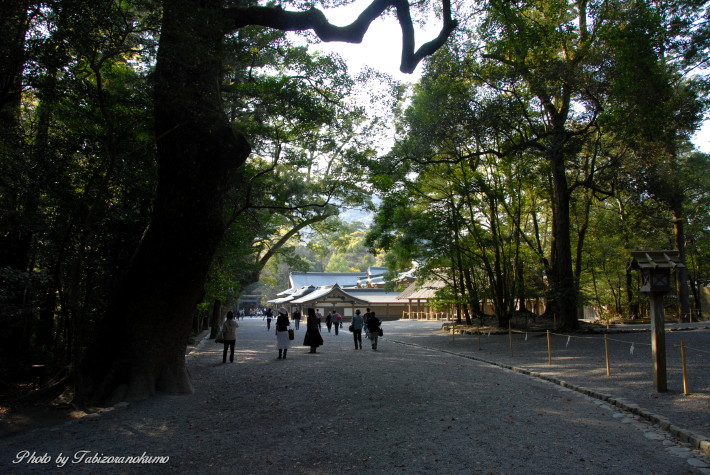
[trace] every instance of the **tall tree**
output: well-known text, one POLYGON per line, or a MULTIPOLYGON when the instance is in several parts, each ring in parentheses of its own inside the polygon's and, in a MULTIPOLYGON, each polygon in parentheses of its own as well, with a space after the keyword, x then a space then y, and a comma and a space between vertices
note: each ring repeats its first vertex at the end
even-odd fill
MULTIPOLYGON (((661 142, 677 146, 679 138, 689 135, 701 105, 688 86, 678 83, 674 94, 672 76, 661 52, 679 48, 680 25, 688 25, 697 15, 698 2, 559 2, 537 1, 504 2, 492 1, 483 5, 484 20, 472 26, 434 56, 405 117, 404 137, 392 154, 403 162, 413 162, 412 171, 416 173, 448 163, 480 163, 493 158, 499 162, 483 175, 491 179, 518 157, 529 162, 525 174, 543 177, 526 194, 516 193, 519 198, 549 204, 552 226, 549 260, 538 233, 518 235, 545 264, 546 277, 551 285, 548 308, 556 314, 563 329, 577 328, 578 313, 584 298, 579 292, 585 265, 584 250, 593 202, 611 196, 619 186, 614 172, 628 155, 646 166, 640 176, 651 170, 650 161, 638 160, 645 150, 659 150, 661 142), (640 130, 655 140, 640 140, 640 130), (652 121, 648 117, 660 117, 665 119, 652 121)), ((487 197, 488 203, 507 203, 498 196, 506 194, 489 183, 468 193, 486 196, 486 190, 495 190, 487 197)), ((493 235, 502 229, 499 213, 492 205, 490 212, 479 210, 477 216, 486 215, 493 235)), ((521 208, 508 207, 509 218, 522 231, 521 208)), ((505 295, 502 278, 489 279, 498 295, 505 295)), ((649 194, 660 193, 664 187, 652 185, 645 191, 649 194)), ((537 216, 530 213, 532 228, 539 230, 537 216)), ((681 193, 666 193, 681 202, 681 193)), ((502 276, 506 273, 493 271, 488 274, 502 276)), ((491 240, 487 248, 496 249, 491 240)))
MULTIPOLYGON (((0 317, 5 328, 17 327, 20 313, 24 310, 25 304, 23 295, 27 287, 27 276, 29 269, 32 237, 30 211, 33 200, 27 192, 28 167, 25 158, 28 151, 20 129, 21 115, 22 81, 25 58, 25 38, 29 23, 29 0, 17 2, 9 0, 3 0, 0 4, 0 177, 0 251, 0 317)), ((18 337, 12 332, 6 332, 15 336, 3 342, 3 346, 12 346, 12 340, 18 337)))
POLYGON ((589 28, 604 25, 604 14, 599 14, 592 25, 588 24, 588 2, 565 2, 564 6, 554 2, 522 2, 516 3, 493 1, 490 5, 481 32, 486 42, 487 51, 482 55, 498 73, 500 87, 513 89, 519 95, 526 98, 529 104, 526 115, 532 124, 527 144, 518 140, 518 146, 535 147, 548 162, 553 193, 551 204, 552 213, 551 282, 552 286, 551 303, 564 329, 577 328, 578 293, 573 270, 570 212, 570 197, 577 184, 569 175, 570 164, 575 162, 582 142, 593 126, 599 107, 593 94, 595 80, 584 71, 596 67, 600 57, 597 32, 589 28), (586 107, 581 112, 579 107, 583 103, 586 107))
POLYGON ((5 150, 0 159, 3 181, 0 190, 0 235, 14 242, 0 245, 14 260, 14 264, 2 263, 4 275, 15 275, 12 282, 22 284, 21 314, 4 305, 9 287, 1 277, 2 315, 10 344, 2 344, 2 352, 19 363, 44 362, 63 371, 79 363, 100 308, 104 307, 116 268, 126 263, 125 245, 135 245, 142 233, 152 192, 151 141, 146 75, 131 67, 132 62, 144 58, 137 44, 147 48, 151 44, 143 34, 150 22, 136 21, 136 10, 121 10, 115 2, 96 1, 88 5, 67 0, 60 2, 45 2, 28 10, 22 68, 22 105, 14 151, 5 150))
MULTIPOLYGON (((688 33, 698 21, 700 4, 695 1, 675 1, 671 2, 632 2, 631 9, 620 8, 613 29, 606 36, 615 53, 609 61, 607 74, 613 79, 608 90, 615 100, 610 101, 602 119, 612 135, 629 146, 633 159, 627 162, 634 175, 643 177, 642 185, 647 193, 666 205, 671 213, 675 237, 674 247, 679 251, 681 259, 685 262, 685 234, 684 195, 677 163, 688 148, 689 137, 701 123, 704 106, 702 99, 703 82, 687 76, 687 70, 680 58, 688 55, 688 33)), ((679 269, 678 290, 681 314, 687 320, 690 311, 686 267, 679 269)))
POLYGON ((87 362, 83 390, 92 399, 142 399, 157 391, 183 393, 193 391, 184 363, 184 349, 189 333, 193 310, 199 299, 212 258, 224 231, 223 199, 228 189, 239 184, 233 182, 252 149, 245 137, 231 127, 223 106, 221 91, 225 37, 251 24, 282 30, 313 30, 321 40, 359 42, 370 23, 391 6, 396 9, 403 33, 402 71, 411 72, 421 59, 441 46, 455 27, 448 0, 442 0, 444 22, 441 33, 436 39, 414 51, 414 38, 409 1, 376 0, 348 27, 332 27, 321 11, 313 8, 302 12, 290 12, 282 8, 251 5, 224 6, 221 0, 164 0, 161 5, 163 14, 155 77, 155 119, 158 161, 158 188, 150 224, 114 296, 105 328, 94 347, 93 355, 87 362))

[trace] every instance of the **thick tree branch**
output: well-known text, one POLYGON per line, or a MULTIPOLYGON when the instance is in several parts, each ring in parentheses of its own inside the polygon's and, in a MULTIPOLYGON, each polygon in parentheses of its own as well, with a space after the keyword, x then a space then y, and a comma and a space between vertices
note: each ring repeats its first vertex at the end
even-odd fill
POLYGON ((332 215, 327 213, 325 214, 321 214, 315 215, 297 224, 280 238, 280 239, 271 246, 268 251, 259 257, 259 265, 262 270, 272 256, 277 252, 295 235, 303 229, 313 224, 323 221, 332 215))
POLYGON ((312 30, 321 40, 326 42, 337 41, 352 43, 360 43, 372 22, 379 17, 390 7, 395 7, 401 28, 403 42, 400 71, 411 74, 423 58, 432 54, 443 45, 456 27, 457 23, 451 16, 450 0, 442 0, 443 24, 439 34, 436 38, 422 45, 418 50, 414 51, 414 31, 408 0, 373 0, 371 4, 362 12, 354 22, 346 26, 336 26, 329 23, 324 13, 320 10, 314 8, 300 12, 287 11, 280 7, 265 7, 259 6, 226 8, 223 16, 228 23, 224 26, 228 32, 250 25, 262 26, 284 31, 295 31, 312 30))

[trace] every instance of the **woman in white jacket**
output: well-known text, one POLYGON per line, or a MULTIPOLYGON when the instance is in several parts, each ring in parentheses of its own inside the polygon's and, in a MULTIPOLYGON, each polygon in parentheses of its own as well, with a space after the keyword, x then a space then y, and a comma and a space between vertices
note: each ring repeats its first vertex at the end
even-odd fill
POLYGON ((227 312, 227 318, 222 327, 222 337, 224 341, 223 359, 223 363, 226 363, 228 349, 231 349, 230 358, 230 362, 234 363, 234 352, 236 340, 236 330, 239 326, 235 319, 232 311, 227 312))

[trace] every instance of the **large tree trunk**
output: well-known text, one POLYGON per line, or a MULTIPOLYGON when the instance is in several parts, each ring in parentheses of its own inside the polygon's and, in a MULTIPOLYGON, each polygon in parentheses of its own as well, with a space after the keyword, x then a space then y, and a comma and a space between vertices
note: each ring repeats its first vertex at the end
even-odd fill
POLYGON ((164 12, 155 79, 155 116, 158 159, 158 188, 151 222, 113 299, 103 330, 98 336, 86 368, 83 387, 92 401, 134 400, 146 398, 158 391, 175 394, 192 392, 192 386, 184 364, 184 355, 191 325, 192 313, 200 297, 211 260, 224 231, 223 198, 238 167, 243 164, 251 150, 246 141, 232 130, 222 108, 220 93, 222 30, 219 0, 163 0, 164 12))
POLYGON ((680 306, 680 318, 682 322, 690 322, 690 298, 688 286, 688 270, 686 266, 685 238, 684 229, 684 221, 682 209, 682 202, 673 205, 673 219, 676 247, 679 252, 679 257, 684 266, 679 268, 677 272, 677 287, 680 306))
POLYGON ((0 137, 4 143, 8 137, 17 138, 17 127, 19 122, 22 87, 22 72, 25 60, 25 37, 28 26, 28 9, 30 4, 30 0, 0 0, 0 131, 4 134, 0 137))
POLYGON ((0 341, 3 360, 7 370, 15 370, 28 364, 32 354, 28 350, 33 335, 28 329, 32 328, 36 316, 27 298, 33 281, 30 277, 32 255, 33 231, 38 221, 35 211, 30 205, 36 202, 37 191, 28 185, 28 171, 30 167, 27 156, 26 140, 20 126, 23 70, 25 63, 25 37, 28 26, 28 9, 30 2, 26 0, 0 0, 0 177, 0 227, 0 323, 4 335, 0 341))
POLYGON ((560 146, 559 150, 555 149, 550 152, 554 193, 553 206, 552 277, 553 306, 561 329, 570 330, 578 328, 577 307, 577 290, 573 271, 570 230, 570 223, 569 192, 563 153, 560 146))
POLYGON ((467 312, 467 324, 472 326, 471 315, 482 320, 483 314, 478 296, 478 291, 471 274, 470 263, 464 267, 464 279, 466 291, 468 308, 469 308, 469 312, 467 312))
MULTIPOLYGON (((628 305, 628 315, 631 319, 635 319, 640 316, 638 299, 636 298, 637 290, 635 286, 632 271, 627 264, 625 275, 625 280, 626 294, 628 305)), ((623 201, 617 198, 617 202, 619 209, 619 215, 623 225, 623 230, 624 247, 627 251, 631 251, 630 243, 631 239, 627 222, 627 217, 623 201)))
POLYGON ((218 299, 213 300, 213 306, 209 325, 211 329, 209 338, 213 339, 216 338, 218 332, 221 327, 222 314, 221 310, 222 306, 222 302, 218 299))
MULTIPOLYGON (((13 171, 21 168, 11 165, 22 156, 20 149, 22 142, 20 130, 20 120, 22 89, 22 73, 24 65, 25 36, 28 26, 27 15, 29 0, 0 0, 0 170, 9 179, 0 190, 0 197, 3 203, 2 213, 4 228, 0 236, 0 268, 8 268, 14 271, 25 272, 27 268, 31 243, 31 233, 26 230, 30 227, 19 222, 24 203, 22 190, 23 184, 13 171)), ((18 295, 23 292, 19 288, 18 295)), ((12 282, 5 285, 13 286, 12 282)))
MULTIPOLYGON (((583 214, 580 218, 578 215, 577 239, 574 268, 575 293, 579 297, 579 291, 584 266, 583 257, 583 248, 589 225, 590 210, 593 197, 589 189, 587 189, 583 197, 583 214)), ((578 319, 584 318, 584 303, 582 299, 577 297, 577 303, 578 307, 577 314, 578 319)))

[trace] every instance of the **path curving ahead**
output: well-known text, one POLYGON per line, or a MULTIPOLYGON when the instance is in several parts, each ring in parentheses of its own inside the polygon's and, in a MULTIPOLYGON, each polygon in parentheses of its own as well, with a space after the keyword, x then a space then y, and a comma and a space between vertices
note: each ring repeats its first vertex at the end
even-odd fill
MULTIPOLYGON (((147 401, 120 406, 102 415, 3 439, 0 449, 0 473, 43 473, 49 470, 59 473, 140 473, 337 474, 345 472, 375 474, 405 473, 470 474, 651 474, 710 473, 705 457, 658 429, 603 402, 545 381, 419 344, 432 336, 433 326, 414 322, 384 322, 385 336, 375 353, 364 341, 364 349, 356 351, 347 328, 337 336, 323 328, 324 344, 314 356, 303 346, 293 346, 286 360, 276 360, 275 336, 260 318, 240 320, 235 364, 221 364, 221 346, 204 339, 187 358, 196 393, 188 396, 158 396, 147 401), (23 451, 35 455, 35 463, 13 463, 23 451), (137 457, 134 464, 121 463, 120 457, 137 457), (68 458, 62 468, 57 466, 59 456, 68 458), (164 464, 149 457, 168 457, 164 464)), ((294 343, 301 343, 305 328, 302 324, 294 343)))

